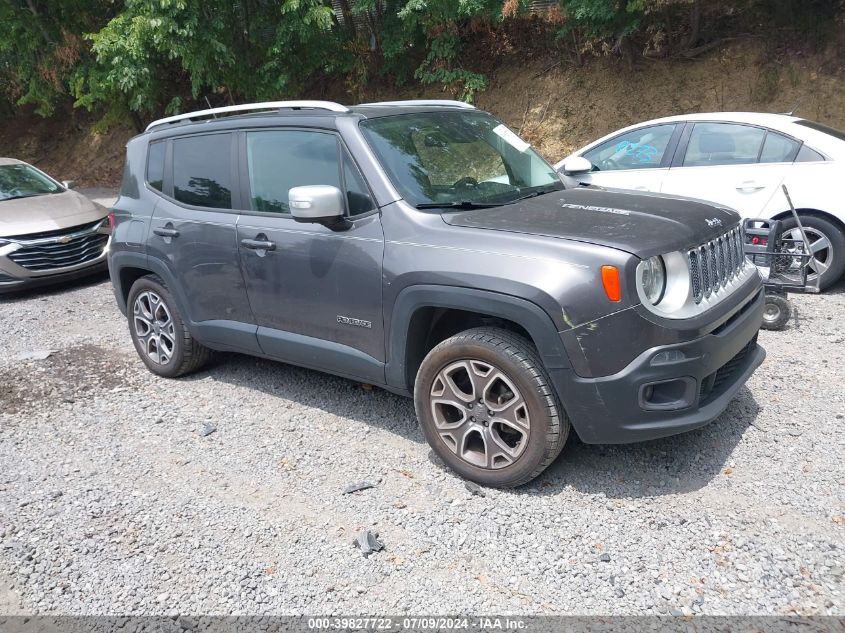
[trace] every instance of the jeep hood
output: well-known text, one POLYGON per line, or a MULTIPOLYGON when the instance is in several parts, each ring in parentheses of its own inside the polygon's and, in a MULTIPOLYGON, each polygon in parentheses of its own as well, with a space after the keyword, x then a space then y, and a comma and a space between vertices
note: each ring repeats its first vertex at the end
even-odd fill
POLYGON ((444 213, 443 218, 449 225, 520 233, 585 242, 622 250, 643 258, 692 247, 726 232, 739 223, 739 214, 727 208, 685 197, 590 187, 558 191, 499 207, 444 213))

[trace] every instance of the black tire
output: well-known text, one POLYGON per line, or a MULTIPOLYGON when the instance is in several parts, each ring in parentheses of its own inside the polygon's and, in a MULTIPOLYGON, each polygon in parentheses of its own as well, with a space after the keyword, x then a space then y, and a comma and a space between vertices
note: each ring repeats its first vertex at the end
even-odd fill
MULTIPOLYGON (((569 420, 559 401, 535 348, 525 338, 503 329, 492 327, 481 327, 464 331, 441 342, 426 355, 416 377, 414 395, 416 412, 429 445, 449 467, 463 477, 486 486, 503 488, 520 486, 534 479, 552 463, 562 450, 570 430, 569 420), (438 403, 436 392, 446 388, 442 377, 448 375, 453 384, 459 380, 446 373, 453 367, 471 361, 483 370, 488 366, 500 373, 478 377, 479 382, 493 376, 483 390, 491 392, 495 389, 498 403, 514 402, 523 414, 512 414, 527 421, 527 435, 514 442, 515 435, 521 433, 501 423, 500 415, 487 410, 494 405, 483 405, 473 400, 468 404, 461 402, 463 409, 452 407, 464 420, 456 430, 463 429, 462 439, 476 433, 484 454, 457 447, 460 440, 467 447, 469 440, 452 438, 435 419, 435 412, 442 403, 438 403), (504 438, 516 445, 509 449, 518 453, 516 457, 506 456, 502 442, 504 438), (458 455, 458 449, 486 463, 485 468, 458 455), (473 405, 477 406, 478 420, 470 415, 473 405), (513 461, 502 466, 495 463, 509 460, 513 461)), ((513 405, 505 404, 504 415, 513 405)), ((475 397, 479 387, 471 387, 475 397)), ((458 367, 456 374, 465 370, 458 367)))
POLYGON ((764 316, 762 326, 763 329, 775 331, 783 330, 787 325, 791 316, 792 310, 791 305, 787 297, 781 294, 765 293, 765 299, 764 316))
MULTIPOLYGON (((159 277, 150 274, 136 280, 129 292, 127 304, 127 315, 131 338, 140 358, 151 372, 162 377, 173 378, 196 371, 209 361, 212 351, 196 341, 185 326, 182 316, 172 295, 159 277), (147 346, 140 333, 142 326, 136 318, 136 311, 141 305, 137 303, 140 296, 149 306, 148 299, 150 293, 159 297, 172 322, 172 332, 167 336, 173 340, 169 347, 172 351, 165 361, 163 353, 158 354, 162 361, 156 361, 148 351, 147 346)), ((161 347, 160 343, 152 346, 157 349, 161 347)), ((143 317, 144 322, 149 321, 143 317)))
MULTIPOLYGON (((804 227, 812 233, 826 237, 829 241, 830 247, 823 252, 826 259, 827 269, 821 275, 819 279, 819 286, 821 290, 828 288, 840 278, 845 270, 845 235, 841 229, 831 221, 814 214, 799 214, 800 221, 804 227)), ((783 227, 786 234, 785 237, 791 237, 787 232, 797 227, 793 218, 789 217, 783 221, 783 227)), ((812 279, 815 275, 810 275, 807 279, 812 279)), ((813 236, 807 235, 811 240, 813 236)))

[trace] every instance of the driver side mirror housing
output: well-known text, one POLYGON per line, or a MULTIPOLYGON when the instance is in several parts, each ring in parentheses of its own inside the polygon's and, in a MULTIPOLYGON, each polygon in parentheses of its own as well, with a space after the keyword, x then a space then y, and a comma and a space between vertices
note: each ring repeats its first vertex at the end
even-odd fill
POLYGON ((309 185, 307 186, 294 187, 289 190, 289 209, 295 221, 305 223, 318 223, 333 229, 346 228, 351 224, 345 216, 345 206, 343 193, 337 187, 326 185, 309 185))
POLYGON ((561 169, 562 173, 567 176, 578 175, 591 172, 593 170, 593 166, 591 162, 582 156, 574 156, 566 159, 561 169))

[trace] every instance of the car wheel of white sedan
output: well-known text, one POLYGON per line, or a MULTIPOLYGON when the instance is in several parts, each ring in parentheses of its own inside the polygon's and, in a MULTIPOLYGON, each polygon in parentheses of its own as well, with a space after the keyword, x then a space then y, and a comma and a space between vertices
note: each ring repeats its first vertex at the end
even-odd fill
MULTIPOLYGON (((810 249, 814 256, 808 271, 808 282, 814 283, 818 278, 820 289, 825 289, 838 280, 845 269, 845 236, 839 228, 825 218, 814 215, 800 214, 800 219, 809 242, 810 249)), ((794 221, 789 218, 784 221, 785 230, 783 237, 789 239, 802 240, 801 233, 794 221)))

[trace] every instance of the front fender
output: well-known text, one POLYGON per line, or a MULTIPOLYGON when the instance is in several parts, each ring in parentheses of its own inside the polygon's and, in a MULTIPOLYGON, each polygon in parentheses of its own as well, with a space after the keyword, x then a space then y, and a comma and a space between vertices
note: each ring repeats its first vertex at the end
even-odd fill
POLYGON ((409 376, 407 361, 408 332, 414 314, 420 309, 430 307, 463 310, 497 317, 517 323, 526 330, 533 340, 547 371, 569 369, 571 366, 557 329, 548 314, 537 305, 527 300, 501 293, 462 287, 432 285, 426 284, 406 287, 397 296, 388 326, 386 381, 389 386, 399 390, 412 391, 413 376, 409 376))

